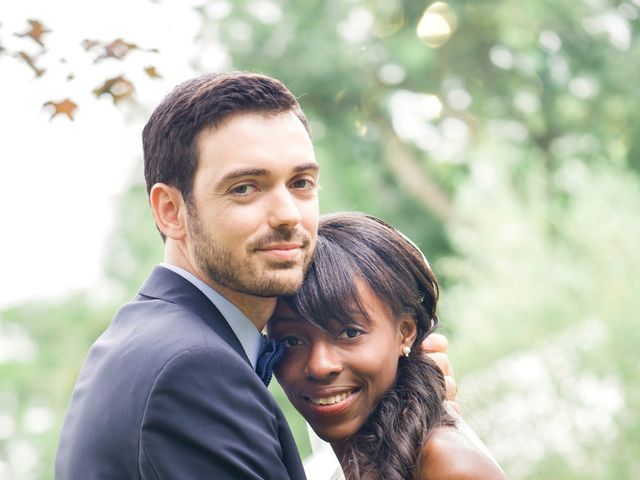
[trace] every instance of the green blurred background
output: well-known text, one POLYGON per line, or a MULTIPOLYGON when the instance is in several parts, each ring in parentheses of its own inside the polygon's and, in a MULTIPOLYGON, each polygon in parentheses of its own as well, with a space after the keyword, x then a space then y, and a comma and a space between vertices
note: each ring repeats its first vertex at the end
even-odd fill
MULTIPOLYGON (((195 6, 201 21, 191 55, 195 71, 203 71, 212 46, 225 49, 231 68, 257 71, 282 79, 297 96, 311 123, 321 174, 321 211, 364 210, 386 219, 419 243, 443 284, 440 308, 441 332, 448 336, 464 417, 477 430, 512 479, 640 479, 640 386, 636 356, 640 346, 640 288, 634 286, 640 272, 640 138, 639 23, 640 1, 586 0, 527 1, 463 0, 432 4, 414 0, 207 1, 195 6)), ((161 255, 161 240, 154 229, 142 181, 140 151, 130 152, 136 174, 116 205, 117 219, 105 257, 104 273, 110 284, 109 295, 86 291, 53 301, 18 304, 0 311, 0 392, 0 479, 49 479, 65 405, 86 352, 119 305, 130 298, 161 255)), ((309 451, 304 424, 289 412, 303 454, 309 451)), ((284 402, 284 397, 276 385, 273 392, 284 402)), ((148 109, 128 115, 148 116, 148 109)))

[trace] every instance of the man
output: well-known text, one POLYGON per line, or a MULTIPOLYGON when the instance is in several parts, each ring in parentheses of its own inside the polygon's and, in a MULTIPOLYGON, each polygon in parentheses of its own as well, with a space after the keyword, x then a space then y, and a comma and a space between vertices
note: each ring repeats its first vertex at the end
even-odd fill
POLYGON ((164 241, 164 263, 155 268, 132 302, 123 306, 90 351, 73 392, 61 434, 56 463, 57 480, 126 479, 303 479, 304 474, 298 452, 282 413, 255 369, 264 343, 260 333, 274 310, 277 295, 294 293, 301 284, 315 244, 318 216, 317 184, 319 168, 314 155, 307 122, 294 96, 278 81, 260 75, 235 73, 198 77, 175 88, 155 110, 143 132, 145 177, 155 221, 164 241))

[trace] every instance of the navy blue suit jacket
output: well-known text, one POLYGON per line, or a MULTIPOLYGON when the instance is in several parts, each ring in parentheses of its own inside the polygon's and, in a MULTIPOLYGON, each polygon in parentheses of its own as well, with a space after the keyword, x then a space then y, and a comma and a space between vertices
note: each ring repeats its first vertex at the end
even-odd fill
POLYGON ((297 448, 282 412, 252 367, 239 341, 221 314, 201 291, 181 276, 165 268, 156 267, 134 300, 121 308, 107 329, 92 346, 75 386, 61 432, 55 467, 56 480, 201 479, 305 479, 297 448))

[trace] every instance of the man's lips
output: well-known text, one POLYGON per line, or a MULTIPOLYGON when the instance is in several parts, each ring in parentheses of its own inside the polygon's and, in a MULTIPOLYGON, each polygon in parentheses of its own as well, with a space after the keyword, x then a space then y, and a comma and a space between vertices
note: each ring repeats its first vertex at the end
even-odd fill
POLYGON ((273 257, 284 260, 290 260, 294 259, 302 252, 303 246, 300 244, 295 244, 284 243, 280 244, 274 244, 262 247, 255 249, 259 252, 267 255, 273 257))
POLYGON ((261 247, 257 250, 287 250, 298 249, 302 247, 302 245, 297 243, 283 243, 279 244, 274 244, 266 246, 261 247))

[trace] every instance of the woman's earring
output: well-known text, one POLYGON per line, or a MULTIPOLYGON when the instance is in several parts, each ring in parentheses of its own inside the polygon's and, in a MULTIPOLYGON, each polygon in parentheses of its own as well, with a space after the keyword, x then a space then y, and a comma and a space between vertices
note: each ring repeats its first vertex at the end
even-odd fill
POLYGON ((408 357, 411 351, 411 348, 409 346, 405 346, 402 348, 402 352, 404 357, 408 357))

